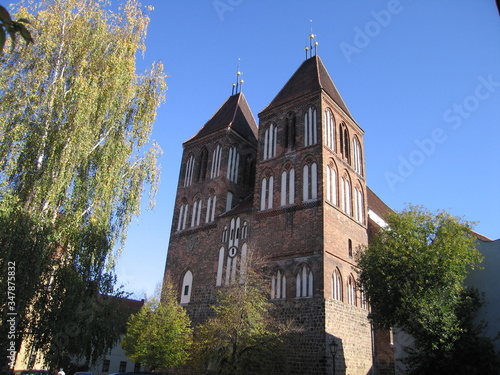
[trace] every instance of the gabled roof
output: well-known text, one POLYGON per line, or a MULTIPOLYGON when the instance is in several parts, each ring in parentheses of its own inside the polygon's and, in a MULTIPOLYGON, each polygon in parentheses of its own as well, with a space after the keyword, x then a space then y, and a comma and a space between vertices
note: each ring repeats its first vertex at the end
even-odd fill
POLYGON ((304 61, 272 101, 262 112, 269 110, 310 93, 323 89, 345 113, 347 115, 354 120, 333 82, 319 56, 316 55, 304 61))
POLYGON ((243 93, 239 93, 229 97, 205 125, 199 130, 197 134, 190 138, 187 142, 206 136, 223 129, 231 129, 233 130, 251 142, 257 142, 258 127, 243 93))

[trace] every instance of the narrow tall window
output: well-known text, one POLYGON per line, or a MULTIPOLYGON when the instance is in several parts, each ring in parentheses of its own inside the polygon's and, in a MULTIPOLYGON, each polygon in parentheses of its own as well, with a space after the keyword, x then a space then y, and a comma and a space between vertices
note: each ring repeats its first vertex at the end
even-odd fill
POLYGON ((244 240, 247 238, 248 232, 248 226, 247 221, 244 221, 243 223, 242 230, 241 239, 244 240))
POLYGON ((215 194, 212 192, 211 196, 209 197, 207 201, 206 220, 205 222, 208 223, 213 222, 215 218, 216 198, 215 194))
POLYGON ((281 178, 281 205, 283 206, 289 204, 293 204, 295 200, 295 172, 293 168, 288 171, 283 171, 281 178))
POLYGON ((193 176, 194 165, 195 161, 194 156, 191 155, 188 159, 186 166, 184 180, 184 187, 190 186, 192 182, 193 176))
POLYGON ((309 146, 317 143, 317 129, 316 112, 316 108, 310 107, 304 116, 304 146, 309 146))
POLYGON ((181 230, 185 229, 186 225, 186 221, 188 213, 188 205, 184 203, 182 203, 179 209, 179 213, 177 229, 178 231, 181 230))
POLYGON ((297 274, 296 279, 296 298, 307 297, 313 297, 313 276, 312 272, 308 267, 304 265, 297 274))
POLYGON ((210 178, 215 178, 219 176, 220 170, 221 159, 222 153, 222 149, 220 145, 217 145, 217 146, 214 151, 212 159, 211 172, 210 178))
POLYGON ((260 209, 262 210, 269 209, 273 207, 273 192, 274 186, 273 188, 274 181, 273 176, 269 176, 271 177, 264 178, 262 181, 261 188, 261 200, 260 209))
POLYGON ((229 238, 229 245, 227 246, 231 247, 233 246, 238 247, 239 241, 240 226, 241 220, 238 216, 237 218, 235 218, 231 219, 230 223, 229 238))
POLYGON ((355 136, 353 140, 353 165, 355 170, 358 174, 363 175, 362 160, 362 156, 361 145, 357 137, 355 136))
POLYGON ((193 276, 192 272, 188 270, 185 274, 183 280, 181 292, 181 298, 180 303, 183 304, 188 303, 190 302, 192 287, 193 276))
POLYGON ((193 209, 191 221, 191 227, 199 226, 201 217, 201 213, 202 203, 201 199, 197 198, 194 203, 193 205, 193 209))
POLYGON ((328 108, 324 113, 324 119, 325 139, 325 143, 327 147, 334 151, 335 151, 335 122, 334 117, 332 113, 328 108))
POLYGON ((198 181, 202 180, 201 181, 205 180, 206 176, 208 159, 208 152, 206 148, 203 148, 200 155, 200 163, 199 163, 197 179, 198 181))
POLYGON ((231 181, 235 183, 239 182, 238 181, 238 177, 239 165, 240 156, 238 152, 236 147, 231 147, 229 151, 228 165, 227 174, 227 178, 231 181))
POLYGON ((335 205, 338 205, 337 196, 337 173, 335 167, 331 165, 327 165, 326 187, 326 199, 331 203, 335 205))
MULTIPOLYGON (((216 286, 221 286, 222 284, 223 269, 224 265, 225 252, 225 248, 223 247, 221 247, 219 251, 218 266, 217 271, 216 286)), ((227 227, 224 229, 227 230, 227 227)))
POLYGON ((291 148, 295 147, 296 139, 296 118, 295 114, 292 112, 287 115, 285 122, 284 133, 284 147, 286 148, 290 147, 291 148))
POLYGON ((273 124, 271 124, 268 129, 266 129, 264 137, 264 152, 263 159, 265 160, 276 156, 277 127, 273 124))
POLYGON ((362 190, 358 187, 357 186, 354 190, 354 201, 355 205, 354 209, 355 219, 359 222, 363 224, 364 224, 365 220, 364 219, 364 203, 363 194, 362 190))
POLYGON ((226 203, 226 212, 230 211, 232 209, 233 199, 233 194, 232 192, 228 192, 227 194, 226 203))
POLYGON ((352 215, 351 206, 351 186, 349 181, 347 177, 343 177, 341 185, 342 189, 341 193, 342 197, 342 209, 346 214, 351 215, 352 215))
POLYGON ((348 255, 351 259, 353 256, 353 249, 352 240, 350 239, 348 239, 348 255))
POLYGON ((317 163, 313 163, 310 165, 305 165, 303 168, 303 200, 305 201, 317 199, 317 186, 318 188, 317 163))
POLYGON ((354 278, 351 274, 348 279, 347 288, 347 300, 348 304, 356 306, 357 304, 356 283, 354 278))
POLYGON ((271 299, 285 299, 286 297, 286 277, 283 271, 281 270, 277 270, 273 275, 271 281, 271 299))
POLYGON ((338 268, 334 271, 332 279, 332 295, 333 299, 341 301, 343 300, 343 292, 342 277, 340 272, 338 268))
POLYGON ((340 150, 341 154, 344 159, 347 159, 348 163, 350 163, 350 146, 349 133, 347 127, 343 122, 340 126, 340 150))
POLYGON ((228 240, 228 227, 229 226, 225 225, 222 233, 222 243, 226 243, 228 240))

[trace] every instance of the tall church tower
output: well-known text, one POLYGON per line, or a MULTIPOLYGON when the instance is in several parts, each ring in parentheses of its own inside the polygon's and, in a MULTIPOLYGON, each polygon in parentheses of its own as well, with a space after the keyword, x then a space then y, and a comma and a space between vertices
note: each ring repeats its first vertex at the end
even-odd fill
POLYGON ((304 327, 304 331, 294 339, 289 360, 294 374, 368 374, 374 368, 380 373, 377 359, 389 337, 373 331, 368 318, 368 305, 356 286, 356 267, 354 256, 357 249, 369 243, 369 199, 379 199, 366 187, 363 141, 364 132, 353 118, 319 57, 315 55, 306 59, 266 108, 260 112, 258 129, 242 92, 232 95, 194 137, 185 142, 174 213, 165 277, 177 285, 181 304, 185 306, 196 325, 207 319, 215 291, 222 286, 237 282, 244 278, 247 253, 253 251, 267 258, 271 297, 283 320, 293 319, 304 327))
POLYGON ((254 203, 255 217, 252 229, 254 247, 269 257, 272 279, 271 297, 283 310, 283 314, 301 320, 306 326, 302 347, 309 360, 298 359, 295 367, 308 374, 312 365, 318 367, 317 373, 327 373, 328 361, 334 362, 329 350, 330 344, 338 346, 337 373, 344 373, 347 366, 350 373, 366 374, 372 366, 372 350, 370 325, 367 319, 367 306, 362 296, 356 289, 356 275, 353 256, 357 248, 368 244, 365 197, 366 187, 363 156, 363 131, 353 119, 318 55, 305 60, 273 100, 259 115, 260 123, 256 175, 257 184, 254 203))

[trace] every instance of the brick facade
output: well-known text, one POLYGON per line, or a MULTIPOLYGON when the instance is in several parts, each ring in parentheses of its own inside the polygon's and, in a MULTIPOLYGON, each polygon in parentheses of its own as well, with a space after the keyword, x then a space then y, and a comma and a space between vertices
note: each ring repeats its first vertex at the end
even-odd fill
POLYGON ((249 251, 254 251, 266 257, 272 286, 271 296, 284 320, 291 318, 304 325, 305 331, 293 343, 299 353, 289 360, 295 374, 331 374, 335 365, 336 374, 358 374, 379 373, 390 365, 378 366, 390 357, 389 336, 373 330, 367 318, 368 310, 362 296, 356 288, 354 255, 357 249, 367 245, 369 238, 367 192, 364 172, 363 131, 352 118, 319 58, 315 56, 305 61, 273 100, 259 115, 259 129, 242 93, 231 96, 199 132, 185 143, 174 213, 165 277, 178 286, 181 299, 196 325, 208 318, 210 304, 218 286, 238 281, 249 251), (334 362, 330 348, 332 342, 336 342, 338 350, 334 362))

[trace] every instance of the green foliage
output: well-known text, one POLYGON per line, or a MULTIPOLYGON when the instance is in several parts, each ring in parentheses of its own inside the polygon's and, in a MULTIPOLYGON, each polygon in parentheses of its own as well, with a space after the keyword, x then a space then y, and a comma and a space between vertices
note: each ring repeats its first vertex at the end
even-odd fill
MULTIPOLYGON (((390 215, 387 219, 389 226, 381 229, 365 250, 358 253, 359 280, 361 288, 366 294, 371 304, 371 318, 375 325, 384 328, 397 326, 415 338, 415 347, 410 356, 409 364, 414 369, 422 368, 425 364, 436 367, 438 363, 444 364, 440 369, 449 368, 450 358, 459 359, 455 357, 459 343, 478 341, 479 330, 473 328, 472 321, 478 306, 470 302, 478 299, 464 287, 464 281, 469 271, 475 267, 482 261, 482 257, 476 247, 470 224, 445 212, 434 214, 420 207, 410 207, 403 212, 390 215)), ((423 371, 415 370, 414 374, 431 374, 429 368, 423 371)))
POLYGON ((180 366, 186 363, 190 355, 189 351, 192 344, 192 331, 190 320, 184 308, 178 304, 176 296, 171 285, 167 283, 163 292, 162 302, 155 298, 145 304, 138 313, 130 317, 127 326, 127 332, 121 344, 127 355, 132 361, 139 362, 153 369, 162 369, 180 366))
MULTIPOLYGON (((109 1, 43 0, 18 9, 17 18, 31 20, 37 41, 29 51, 16 49, 1 60, 0 97, 0 280, 1 292, 7 291, 7 262, 16 262, 16 311, 18 315, 16 344, 30 336, 37 339, 31 343, 44 351, 46 360, 53 365, 69 355, 87 354, 87 360, 94 361, 116 341, 116 332, 89 328, 91 334, 75 327, 99 327, 98 316, 87 312, 81 320, 74 311, 81 311, 83 306, 94 306, 98 294, 115 295, 114 261, 125 238, 126 231, 132 218, 139 214, 142 194, 149 188, 151 202, 159 181, 158 146, 149 140, 158 107, 164 99, 165 81, 161 63, 155 63, 147 72, 136 74, 136 54, 145 51, 144 43, 149 19, 141 5, 135 0, 126 0, 117 12, 108 10, 109 1), (90 351, 88 343, 97 345, 90 351)), ((5 315, 7 298, 1 298, 0 309, 5 315)), ((0 349, 4 350, 6 334, 1 333, 0 349)), ((0 331, 9 328, 2 323, 0 331)))
POLYGON ((249 255, 246 276, 246 281, 242 284, 234 284, 220 289, 216 303, 212 306, 214 316, 196 329, 194 357, 198 362, 194 364, 202 370, 206 370, 220 374, 241 374, 288 373, 287 364, 285 358, 285 341, 290 334, 296 333, 300 330, 292 324, 281 324, 273 315, 274 305, 269 302, 269 293, 265 279, 249 255))

